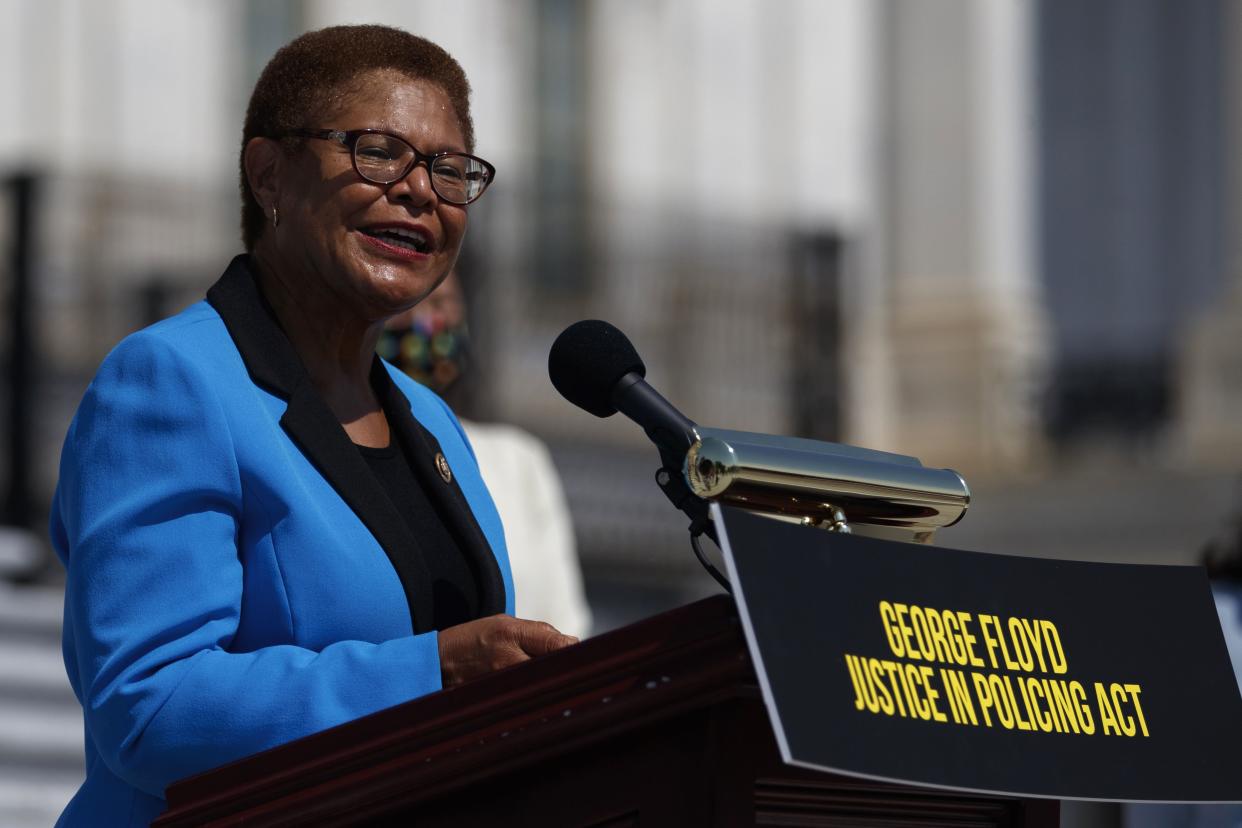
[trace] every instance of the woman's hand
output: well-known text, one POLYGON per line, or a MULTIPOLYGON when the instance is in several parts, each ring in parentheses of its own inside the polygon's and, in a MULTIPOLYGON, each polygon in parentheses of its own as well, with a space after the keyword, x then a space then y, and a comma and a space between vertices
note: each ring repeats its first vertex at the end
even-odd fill
POLYGON ((447 687, 464 682, 483 674, 577 643, 578 638, 562 634, 548 623, 521 619, 506 615, 495 615, 447 628, 439 632, 438 643, 443 685, 447 687))

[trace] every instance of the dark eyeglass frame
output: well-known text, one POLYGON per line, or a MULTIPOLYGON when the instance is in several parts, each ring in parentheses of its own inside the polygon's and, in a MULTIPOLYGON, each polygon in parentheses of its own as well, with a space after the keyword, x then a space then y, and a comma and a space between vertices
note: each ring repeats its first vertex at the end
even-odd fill
POLYGON ((426 162, 431 187, 439 198, 451 204, 462 206, 472 203, 482 196, 494 181, 496 175, 494 165, 479 157, 468 153, 451 151, 432 154, 423 153, 403 138, 382 130, 369 128, 353 130, 323 129, 295 129, 286 133, 292 136, 335 141, 349 149, 353 166, 358 176, 372 183, 383 185, 391 184, 407 176, 414 167, 421 162, 426 162), (396 141, 410 148, 413 157, 400 174, 389 180, 380 180, 364 174, 358 165, 357 154, 357 142, 363 135, 376 134, 396 141), (434 163, 445 157, 467 158, 481 164, 486 171, 486 179, 481 190, 471 198, 464 201, 455 199, 440 192, 436 185, 436 177, 430 174, 434 163))

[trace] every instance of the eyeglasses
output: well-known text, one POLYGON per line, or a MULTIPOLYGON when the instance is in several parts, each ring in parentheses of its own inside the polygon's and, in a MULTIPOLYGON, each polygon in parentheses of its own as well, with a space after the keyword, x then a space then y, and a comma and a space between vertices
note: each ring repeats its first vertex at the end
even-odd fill
POLYGON ((373 183, 387 185, 404 178, 417 163, 426 162, 432 189, 441 200, 457 205, 466 205, 478 199, 494 179, 496 170, 490 163, 473 155, 457 152, 444 152, 429 155, 421 152, 399 137, 375 129, 366 129, 346 131, 329 129, 320 130, 298 129, 288 133, 295 136, 336 141, 351 150, 354 168, 360 177, 373 183))

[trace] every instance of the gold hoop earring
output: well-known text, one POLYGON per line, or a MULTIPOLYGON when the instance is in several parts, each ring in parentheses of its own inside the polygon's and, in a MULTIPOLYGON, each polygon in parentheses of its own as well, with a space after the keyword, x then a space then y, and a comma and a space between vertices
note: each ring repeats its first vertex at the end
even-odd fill
POLYGON ((279 223, 278 210, 276 205, 273 205, 272 210, 272 223, 274 228, 278 227, 279 223))

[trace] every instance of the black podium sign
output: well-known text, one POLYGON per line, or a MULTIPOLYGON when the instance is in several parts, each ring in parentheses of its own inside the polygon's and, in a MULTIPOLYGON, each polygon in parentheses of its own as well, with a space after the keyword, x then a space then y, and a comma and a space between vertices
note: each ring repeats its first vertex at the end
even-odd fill
POLYGON ((1242 802, 1242 703, 1203 569, 1196 567, 1131 565, 1031 559, 877 540, 801 527, 714 505, 713 511, 752 655, 784 760, 789 764, 889 780, 1013 795, 1132 801, 1242 802))

